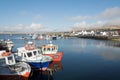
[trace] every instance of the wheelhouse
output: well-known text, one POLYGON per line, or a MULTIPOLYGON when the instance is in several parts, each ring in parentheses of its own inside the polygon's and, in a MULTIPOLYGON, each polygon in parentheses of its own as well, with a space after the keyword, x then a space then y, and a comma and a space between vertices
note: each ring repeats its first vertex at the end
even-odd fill
POLYGON ((18 52, 17 55, 22 57, 23 58, 29 58, 34 57, 40 54, 41 54, 39 50, 39 49, 30 50, 26 50, 23 48, 18 48, 18 52))
POLYGON ((58 47, 57 46, 52 44, 47 44, 49 45, 45 45, 41 47, 40 48, 42 53, 44 54, 48 54, 51 53, 49 54, 54 53, 52 54, 56 53, 57 53, 58 49, 58 47))
MULTIPOLYGON (((4 51, 0 51, 0 66, 13 65, 16 63, 14 55, 12 54, 4 56, 2 54, 6 52, 4 51)), ((6 53, 7 55, 7 52, 6 53)))

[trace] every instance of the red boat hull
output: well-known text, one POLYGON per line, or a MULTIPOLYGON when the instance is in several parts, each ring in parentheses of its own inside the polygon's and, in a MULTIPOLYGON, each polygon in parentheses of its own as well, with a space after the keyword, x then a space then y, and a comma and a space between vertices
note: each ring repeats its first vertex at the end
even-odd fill
POLYGON ((63 54, 63 52, 58 52, 55 54, 42 54, 44 55, 52 57, 52 60, 55 61, 61 61, 63 54))

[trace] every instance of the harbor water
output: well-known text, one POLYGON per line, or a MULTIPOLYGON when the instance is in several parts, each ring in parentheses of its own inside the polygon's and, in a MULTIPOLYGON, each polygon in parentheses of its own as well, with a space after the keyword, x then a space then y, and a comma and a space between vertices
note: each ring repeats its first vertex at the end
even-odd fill
MULTIPOLYGON (((53 70, 53 73, 45 71, 45 72, 38 71, 32 70, 31 76, 30 76, 29 80, 120 80, 120 42, 115 41, 99 40, 90 39, 76 38, 71 38, 63 39, 64 38, 60 39, 54 40, 52 42, 53 44, 58 45, 59 51, 61 51, 64 53, 63 56, 62 61, 57 64, 61 64, 62 67, 59 67, 61 68, 57 70, 53 70)), ((25 35, 11 35, 13 36, 7 35, 0 35, 0 39, 9 39, 13 41, 14 45, 14 46, 12 51, 16 51, 18 47, 23 47, 26 42, 26 40, 20 38, 25 35)), ((49 43, 49 41, 45 40, 34 40, 37 46, 41 46, 45 44, 49 43)))

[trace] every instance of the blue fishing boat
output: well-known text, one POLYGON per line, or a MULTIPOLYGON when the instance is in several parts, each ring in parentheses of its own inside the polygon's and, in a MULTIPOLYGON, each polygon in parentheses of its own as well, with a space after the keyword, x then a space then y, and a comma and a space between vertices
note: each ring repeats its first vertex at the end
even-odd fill
POLYGON ((18 52, 16 54, 15 52, 16 58, 16 60, 21 61, 22 61, 26 62, 30 64, 32 68, 36 68, 44 71, 45 70, 46 70, 49 65, 49 64, 52 60, 53 59, 49 56, 45 56, 40 53, 39 49, 35 48, 35 44, 34 46, 33 42, 29 42, 23 47, 17 48, 18 52))

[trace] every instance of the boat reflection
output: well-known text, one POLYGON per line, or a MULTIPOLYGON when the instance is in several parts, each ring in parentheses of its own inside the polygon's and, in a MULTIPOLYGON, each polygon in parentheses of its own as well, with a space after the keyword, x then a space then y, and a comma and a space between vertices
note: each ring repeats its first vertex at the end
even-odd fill
POLYGON ((53 75, 54 74, 58 71, 63 69, 62 65, 60 61, 58 62, 53 61, 53 63, 52 61, 46 71, 34 70, 33 70, 31 75, 30 80, 54 80, 53 75))
POLYGON ((0 75, 0 80, 28 80, 28 77, 24 77, 19 75, 0 75))
POLYGON ((63 69, 62 65, 60 61, 53 61, 49 66, 47 70, 47 72, 51 75, 58 71, 58 70, 62 70, 63 69))

